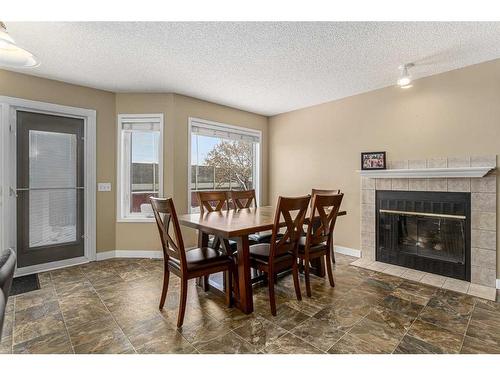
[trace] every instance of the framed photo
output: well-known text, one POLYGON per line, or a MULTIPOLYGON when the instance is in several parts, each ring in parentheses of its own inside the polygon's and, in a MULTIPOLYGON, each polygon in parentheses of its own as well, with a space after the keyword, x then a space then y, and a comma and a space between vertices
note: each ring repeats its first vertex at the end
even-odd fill
POLYGON ((373 170, 386 169, 386 152, 361 152, 361 170, 373 170))

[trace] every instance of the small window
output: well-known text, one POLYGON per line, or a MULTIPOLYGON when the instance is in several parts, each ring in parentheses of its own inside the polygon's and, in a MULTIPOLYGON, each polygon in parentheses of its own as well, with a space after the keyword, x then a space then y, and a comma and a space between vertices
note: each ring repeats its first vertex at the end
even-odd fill
POLYGON ((260 131, 198 119, 189 118, 190 144, 189 154, 190 160, 188 173, 189 177, 188 192, 189 212, 199 212, 199 206, 196 192, 220 190, 225 191, 255 189, 257 201, 259 201, 260 191, 260 153, 261 135, 260 131))
POLYGON ((154 218, 149 198, 163 196, 163 146, 163 114, 154 115, 119 115, 118 120, 119 135, 118 140, 119 144, 118 151, 118 221, 152 221, 154 218))

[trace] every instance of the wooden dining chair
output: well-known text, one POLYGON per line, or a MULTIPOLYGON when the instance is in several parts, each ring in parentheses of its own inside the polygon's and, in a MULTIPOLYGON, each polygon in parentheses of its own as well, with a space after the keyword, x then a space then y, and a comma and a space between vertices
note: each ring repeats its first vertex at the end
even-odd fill
POLYGON ((184 245, 182 235, 179 224, 173 201, 172 199, 156 198, 151 197, 150 199, 160 236, 164 258, 164 278, 162 292, 159 306, 160 310, 163 308, 168 290, 170 271, 181 279, 181 287, 179 311, 178 315, 177 326, 181 327, 183 323, 187 298, 187 294, 188 280, 220 272, 225 272, 226 298, 226 302, 228 306, 232 306, 232 280, 233 262, 230 256, 217 249, 206 247, 198 248, 186 251, 184 245), (172 224, 175 239, 169 234, 170 224, 172 224))
MULTIPOLYGON (((341 190, 339 189, 315 189, 313 188, 311 192, 311 201, 310 205, 312 209, 312 202, 315 195, 334 195, 341 194, 341 190)), ((316 220, 312 223, 313 227, 313 230, 317 229, 320 221, 316 220)), ((334 253, 332 253, 332 261, 335 265, 336 262, 334 253)), ((301 271, 303 269, 302 265, 301 267, 301 271)))
POLYGON ((298 254, 301 263, 304 264, 304 271, 306 283, 306 292, 308 297, 311 297, 310 274, 310 262, 321 257, 326 257, 326 267, 330 284, 333 288, 335 286, 333 276, 331 261, 331 254, 333 247, 332 241, 334 228, 341 203, 343 198, 343 194, 327 195, 316 194, 312 199, 312 207, 309 222, 312 223, 316 221, 317 225, 309 225, 306 235, 301 237, 299 241, 298 254))
POLYGON ((312 206, 313 199, 315 195, 334 195, 341 194, 341 190, 339 189, 315 189, 313 188, 311 192, 311 208, 312 206))
MULTIPOLYGON (((255 192, 253 188, 252 190, 240 191, 231 191, 230 194, 232 205, 234 209, 238 209, 257 208, 257 204, 255 192)), ((251 234, 247 237, 249 237, 250 244, 263 243, 269 243, 271 240, 271 236, 272 234, 268 232, 263 232, 251 234)))
POLYGON ((250 261, 251 267, 265 273, 268 278, 269 295, 271 311, 272 315, 276 315, 276 306, 274 286, 275 275, 284 270, 292 268, 293 278, 296 296, 298 300, 301 300, 301 295, 298 274, 297 255, 299 239, 301 238, 302 228, 310 199, 309 194, 308 196, 292 198, 279 197, 272 232, 271 243, 258 244, 250 246, 250 261), (283 219, 285 223, 285 231, 281 239, 277 236, 283 219))
POLYGON ((200 208, 200 213, 209 212, 221 211, 228 208, 228 195, 226 191, 198 191, 197 195, 200 208))
POLYGON ((257 207, 255 191, 253 188, 252 190, 236 191, 230 191, 230 196, 234 209, 244 209, 253 207, 255 208, 257 207))
MULTIPOLYGON (((216 212, 229 209, 229 204, 228 195, 227 191, 201 191, 197 192, 198 202, 200 206, 200 213, 203 214, 206 212, 216 212)), ((209 236, 208 245, 210 247, 219 250, 221 247, 222 243, 221 239, 216 236, 209 236)), ((224 244, 227 249, 231 249, 231 252, 235 252, 237 248, 236 242, 229 240, 224 240, 224 244)), ((204 277, 203 286, 205 291, 208 291, 208 275, 204 277)))

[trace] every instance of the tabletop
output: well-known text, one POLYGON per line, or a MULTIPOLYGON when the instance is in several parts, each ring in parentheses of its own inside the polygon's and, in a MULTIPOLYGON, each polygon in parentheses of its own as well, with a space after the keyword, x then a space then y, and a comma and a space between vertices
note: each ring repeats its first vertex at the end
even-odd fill
MULTIPOLYGON (((179 215, 178 218, 180 224, 186 226, 215 234, 227 238, 247 235, 262 231, 270 230, 273 228, 275 211, 275 206, 261 206, 263 207, 234 210, 226 210, 201 214, 199 213, 179 215)), ((339 211, 339 216, 346 215, 346 211, 339 211)), ((309 211, 305 217, 310 216, 309 211)))

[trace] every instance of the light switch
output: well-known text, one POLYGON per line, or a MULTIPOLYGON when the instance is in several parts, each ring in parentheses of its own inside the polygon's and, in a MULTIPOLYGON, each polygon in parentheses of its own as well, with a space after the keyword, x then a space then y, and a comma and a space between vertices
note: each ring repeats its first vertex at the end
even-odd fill
POLYGON ((101 192, 107 192, 111 191, 111 183, 98 183, 98 191, 101 192))

